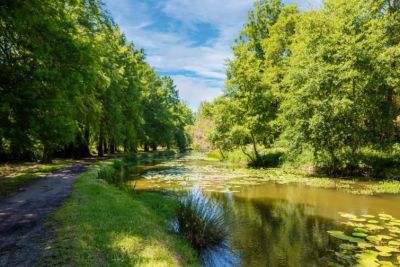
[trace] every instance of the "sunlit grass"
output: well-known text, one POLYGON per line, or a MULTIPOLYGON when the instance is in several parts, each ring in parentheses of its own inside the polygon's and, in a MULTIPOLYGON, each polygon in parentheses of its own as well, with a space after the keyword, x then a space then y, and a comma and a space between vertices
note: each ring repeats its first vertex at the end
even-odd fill
POLYGON ((47 259, 49 265, 58 265, 71 264, 75 266, 198 266, 198 261, 195 251, 182 239, 169 230, 169 223, 172 219, 177 203, 177 199, 156 193, 145 192, 132 194, 96 178, 98 169, 106 163, 97 163, 78 178, 72 197, 55 216, 54 230, 57 240, 51 254, 47 259))
POLYGON ((55 170, 60 169, 73 162, 72 160, 57 160, 50 164, 26 163, 4 164, 0 165, 0 196, 5 196, 11 193, 22 186, 28 183, 38 179, 47 173, 55 170))

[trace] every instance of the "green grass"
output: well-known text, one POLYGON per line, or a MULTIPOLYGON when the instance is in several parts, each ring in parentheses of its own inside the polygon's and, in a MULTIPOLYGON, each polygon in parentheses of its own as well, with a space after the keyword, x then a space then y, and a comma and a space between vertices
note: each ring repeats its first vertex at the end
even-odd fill
POLYGON ((96 266, 199 266, 197 255, 184 239, 176 235, 169 229, 178 201, 175 197, 164 195, 160 193, 142 192, 133 193, 126 191, 97 178, 97 171, 108 162, 101 162, 93 165, 84 173, 78 177, 71 199, 55 214, 54 219, 50 224, 53 228, 56 236, 56 240, 50 255, 46 260, 49 265, 96 266))
POLYGON ((0 197, 6 196, 15 191, 19 188, 28 183, 38 179, 47 173, 64 167, 68 164, 72 162, 71 160, 59 160, 54 163, 50 164, 5 164, 0 166, 0 170, 2 175, 0 175, 0 197))

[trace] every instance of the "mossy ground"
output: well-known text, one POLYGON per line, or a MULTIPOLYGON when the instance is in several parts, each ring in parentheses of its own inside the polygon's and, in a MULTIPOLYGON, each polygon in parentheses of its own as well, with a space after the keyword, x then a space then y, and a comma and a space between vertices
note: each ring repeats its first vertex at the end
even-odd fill
POLYGON ((159 193, 143 192, 129 192, 96 178, 98 169, 109 162, 95 163, 84 173, 78 177, 71 199, 58 211, 49 223, 52 227, 55 235, 55 242, 49 255, 45 261, 51 265, 96 266, 198 266, 199 262, 195 251, 188 245, 186 241, 172 232, 169 225, 178 202, 174 197, 159 193))

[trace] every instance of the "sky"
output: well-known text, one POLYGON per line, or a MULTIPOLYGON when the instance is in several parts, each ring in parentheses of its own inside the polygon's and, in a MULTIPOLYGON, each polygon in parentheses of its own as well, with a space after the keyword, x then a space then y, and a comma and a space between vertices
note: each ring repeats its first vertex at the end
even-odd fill
MULTIPOLYGON (((252 7, 255 0, 103 0, 105 7, 126 36, 128 41, 133 42, 136 48, 144 48, 147 61, 160 75, 167 75, 173 78, 181 97, 193 111, 196 111, 200 103, 205 100, 210 101, 222 94, 225 78, 226 60, 232 56, 231 48, 234 41, 238 36, 247 17, 247 13, 252 7)), ((297 3, 301 10, 318 8, 322 0, 282 0, 286 4, 297 3)))

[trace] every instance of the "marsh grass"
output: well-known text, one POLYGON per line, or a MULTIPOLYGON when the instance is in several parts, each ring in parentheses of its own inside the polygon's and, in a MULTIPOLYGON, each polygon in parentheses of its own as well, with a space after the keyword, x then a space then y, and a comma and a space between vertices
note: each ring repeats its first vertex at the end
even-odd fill
POLYGON ((189 241, 191 245, 199 251, 215 248, 222 245, 228 237, 228 229, 225 215, 222 207, 212 200, 204 196, 200 190, 194 189, 181 198, 176 214, 177 218, 176 225, 177 223, 177 231, 185 237, 189 241))

